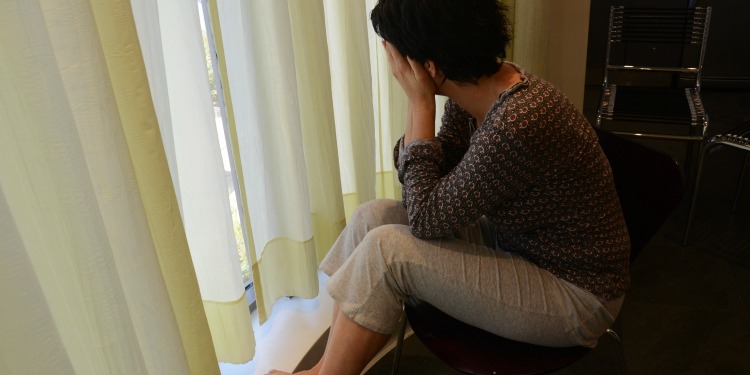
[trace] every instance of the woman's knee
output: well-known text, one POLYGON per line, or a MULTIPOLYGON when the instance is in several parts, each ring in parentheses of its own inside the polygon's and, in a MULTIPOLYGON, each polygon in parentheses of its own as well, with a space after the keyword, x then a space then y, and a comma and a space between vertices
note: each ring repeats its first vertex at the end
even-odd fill
POLYGON ((408 226, 403 224, 385 224, 370 230, 358 248, 358 255, 369 258, 368 263, 374 262, 381 263, 387 268, 398 267, 403 263, 414 260, 420 256, 417 242, 421 241, 412 235, 408 226))
POLYGON ((350 223, 357 226, 364 225, 368 231, 380 226, 390 224, 404 224, 408 222, 407 214, 401 202, 393 200, 383 199, 376 199, 364 203, 356 208, 352 216, 350 223))

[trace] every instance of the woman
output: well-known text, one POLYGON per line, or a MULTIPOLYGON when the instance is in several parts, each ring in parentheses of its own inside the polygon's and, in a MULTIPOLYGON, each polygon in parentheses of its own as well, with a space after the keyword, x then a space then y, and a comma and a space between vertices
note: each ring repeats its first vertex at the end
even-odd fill
POLYGON ((608 163, 588 122, 558 90, 514 64, 502 61, 510 37, 505 9, 495 0, 380 0, 370 16, 388 54, 391 71, 408 96, 409 108, 406 131, 393 152, 403 190, 403 202, 376 200, 360 206, 320 267, 331 276, 327 287, 336 304, 328 345, 321 361, 306 374, 358 374, 382 347, 398 325, 402 301, 411 297, 424 300, 456 318, 509 339, 550 346, 594 346, 619 312, 628 283, 629 239, 608 163), (435 95, 448 96, 440 132, 435 136, 435 95))

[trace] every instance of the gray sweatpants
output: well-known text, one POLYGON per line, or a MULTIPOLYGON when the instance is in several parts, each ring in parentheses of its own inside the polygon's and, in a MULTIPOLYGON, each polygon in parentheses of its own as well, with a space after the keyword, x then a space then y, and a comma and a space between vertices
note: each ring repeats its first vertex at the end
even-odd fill
POLYGON ((391 334, 396 330, 402 309, 402 301, 412 297, 428 302, 453 317, 485 330, 510 339, 541 345, 560 347, 578 345, 594 347, 598 339, 612 323, 622 304, 623 297, 610 301, 606 301, 514 255, 495 248, 492 225, 484 219, 463 229, 453 238, 425 240, 414 237, 410 232, 406 211, 401 202, 389 200, 374 200, 360 206, 320 266, 330 277, 327 286, 329 293, 338 304, 341 312, 361 326, 380 333, 391 334))

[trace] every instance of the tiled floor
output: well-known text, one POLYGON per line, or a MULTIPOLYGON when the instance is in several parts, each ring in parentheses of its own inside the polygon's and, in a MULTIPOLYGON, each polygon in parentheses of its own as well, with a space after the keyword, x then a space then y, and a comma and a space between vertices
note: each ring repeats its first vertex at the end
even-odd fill
MULTIPOLYGON (((682 239, 688 208, 686 199, 631 267, 632 285, 615 328, 622 338, 626 365, 630 374, 750 374, 750 180, 745 185, 742 202, 737 214, 731 214, 731 201, 743 155, 726 150, 710 155, 698 204, 698 214, 689 246, 682 247, 682 239)), ((750 119, 750 92, 734 91, 704 91, 704 99, 707 110, 712 116, 711 133, 721 132, 750 119)), ((579 361, 553 374, 602 374, 619 373, 615 342, 607 337, 601 340, 599 346, 579 361)), ((407 339, 401 362, 401 374, 456 374, 460 373, 445 366, 425 349, 416 338, 407 339)), ((388 355, 369 371, 368 375, 391 374, 392 355, 388 355)), ((683 158, 684 146, 660 142, 651 145, 678 158, 683 158)), ((592 113, 589 99, 586 111, 590 118, 592 113)), ((596 97, 595 89, 591 89, 588 97, 596 97)))

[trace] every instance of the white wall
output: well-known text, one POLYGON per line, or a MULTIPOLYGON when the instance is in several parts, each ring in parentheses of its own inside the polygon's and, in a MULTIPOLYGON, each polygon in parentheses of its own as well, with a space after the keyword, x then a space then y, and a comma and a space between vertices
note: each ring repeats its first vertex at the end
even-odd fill
POLYGON ((589 18, 590 0, 517 0, 504 2, 513 8, 514 36, 511 59, 521 65, 532 73, 549 81, 566 94, 577 107, 582 110, 585 80, 589 18))

